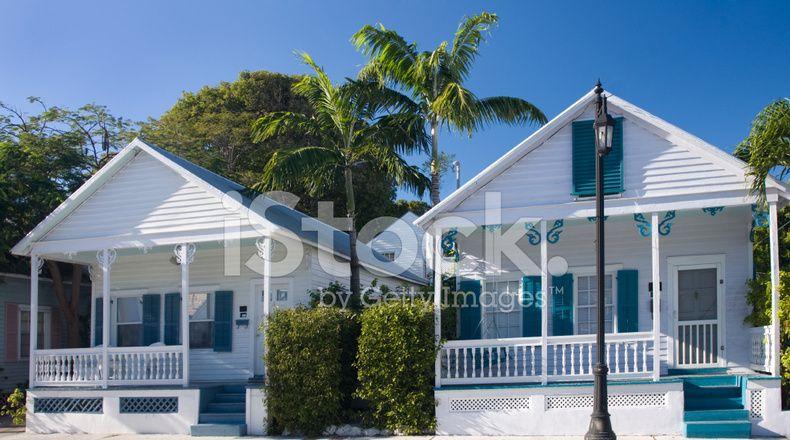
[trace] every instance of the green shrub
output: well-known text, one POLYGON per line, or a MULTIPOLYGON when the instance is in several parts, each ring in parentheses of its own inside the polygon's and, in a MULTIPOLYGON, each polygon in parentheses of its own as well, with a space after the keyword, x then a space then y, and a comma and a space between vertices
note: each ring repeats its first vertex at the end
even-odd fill
POLYGON ((311 309, 302 308, 276 311, 269 317, 266 340, 267 346, 266 368, 268 377, 267 394, 268 407, 273 426, 310 436, 320 435, 325 427, 340 422, 344 392, 350 394, 342 380, 342 363, 350 354, 344 352, 343 338, 350 332, 355 320, 354 316, 337 308, 320 307, 311 309))
POLYGON ((434 325, 432 304, 419 300, 413 302, 403 301, 385 302, 366 309, 362 312, 357 362, 357 366, 360 385, 358 395, 370 403, 372 420, 377 426, 409 434, 418 434, 433 430, 435 426, 435 403, 433 395, 435 350, 434 339, 434 325))
POLYGON ((7 398, 5 404, 0 411, 0 415, 6 415, 10 416, 13 424, 16 425, 24 425, 26 418, 26 397, 24 391, 18 388, 16 388, 7 398))

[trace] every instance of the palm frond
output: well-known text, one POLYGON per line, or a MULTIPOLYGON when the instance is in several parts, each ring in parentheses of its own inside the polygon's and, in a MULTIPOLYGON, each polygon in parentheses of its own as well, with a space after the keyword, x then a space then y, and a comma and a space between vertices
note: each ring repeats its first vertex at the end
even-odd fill
POLYGON ((741 156, 747 156, 750 168, 749 174, 753 179, 751 191, 761 198, 765 198, 765 179, 774 172, 781 181, 790 173, 790 98, 784 98, 773 102, 767 106, 755 117, 749 134, 739 146, 741 156))
POLYGON ((536 106, 525 100, 519 98, 504 96, 481 98, 477 102, 477 107, 478 121, 483 125, 495 122, 503 122, 509 124, 527 124, 531 123, 544 124, 547 120, 546 116, 536 106))
POLYGON ((358 148, 356 152, 356 162, 359 164, 365 163, 379 170, 385 175, 390 178, 398 185, 409 191, 422 196, 426 190, 430 185, 430 179, 420 172, 419 168, 409 164, 389 147, 376 144, 370 144, 358 148))
POLYGON ((253 141, 260 142, 279 136, 288 135, 299 135, 319 136, 321 133, 321 128, 315 120, 304 114, 291 112, 273 112, 265 114, 253 123, 252 127, 253 141))
POLYGON ((409 112, 402 112, 380 116, 372 127, 375 132, 371 141, 383 144, 393 149, 399 154, 429 153, 431 144, 430 136, 426 129, 425 120, 421 114, 416 114, 409 112))
POLYGON ((253 188, 257 190, 290 188, 299 185, 303 185, 312 181, 316 182, 315 185, 322 185, 327 182, 317 182, 325 173, 326 167, 339 167, 343 165, 343 157, 335 150, 330 148, 314 146, 305 146, 288 150, 275 152, 265 166, 262 175, 261 181, 253 188))
POLYGON ((484 12, 464 19, 455 34, 452 47, 449 56, 449 68, 456 80, 461 81, 465 80, 468 76, 471 67, 478 54, 480 45, 489 29, 498 23, 498 15, 491 13, 484 12))
POLYGON ((447 125, 460 131, 464 131, 471 136, 472 132, 479 127, 479 109, 477 99, 473 93, 456 82, 446 84, 442 92, 431 105, 433 112, 447 125))
POLYGON ((405 39, 395 31, 387 29, 380 23, 378 26, 367 25, 363 27, 352 36, 351 40, 355 47, 372 60, 376 60, 379 73, 400 82, 408 82, 409 78, 408 72, 412 69, 412 64, 416 61, 417 55, 416 45, 412 43, 407 43, 405 39))

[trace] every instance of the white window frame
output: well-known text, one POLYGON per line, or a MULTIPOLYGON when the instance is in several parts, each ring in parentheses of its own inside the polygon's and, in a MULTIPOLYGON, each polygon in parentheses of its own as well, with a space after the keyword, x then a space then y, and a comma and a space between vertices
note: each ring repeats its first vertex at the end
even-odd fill
MULTIPOLYGON (((481 283, 481 294, 488 291, 489 284, 516 282, 517 284, 517 305, 515 306, 518 314, 518 332, 519 336, 523 334, 523 312, 522 307, 518 306, 518 302, 523 296, 523 282, 521 282, 524 276, 528 276, 515 273, 507 273, 509 274, 492 277, 485 277, 481 283)), ((486 310, 490 307, 483 307, 482 304, 478 304, 481 308, 481 320, 480 324, 481 336, 482 339, 491 339, 492 335, 487 335, 488 321, 486 310)))
MULTIPOLYGON (((147 290, 141 289, 131 289, 129 290, 118 290, 110 292, 111 301, 110 312, 111 329, 110 334, 110 346, 117 347, 118 323, 118 298, 138 297, 140 302, 142 302, 142 296, 149 293, 147 290)), ((92 311, 91 323, 92 333, 94 332, 95 317, 94 313, 102 313, 102 310, 92 311)), ((103 298, 99 295, 94 297, 91 304, 94 309, 96 298, 103 298)), ((141 311, 141 325, 143 316, 141 311)), ((131 323, 123 323, 126 324, 133 324, 131 323)))
MULTIPOLYGON (((44 315, 43 320, 43 328, 44 336, 43 345, 44 349, 48 349, 52 346, 51 309, 49 306, 39 306, 38 311, 39 313, 44 315)), ((30 305, 19 304, 17 312, 17 326, 18 330, 17 339, 17 360, 29 359, 29 356, 22 356, 21 350, 23 338, 22 317, 22 313, 26 312, 30 313, 30 305)), ((30 338, 29 330, 29 326, 27 326, 27 337, 30 338)), ((28 352, 38 349, 31 346, 28 352)))
MULTIPOLYGON (((194 322, 215 322, 214 313, 214 296, 215 292, 219 288, 210 290, 204 287, 190 288, 189 296, 200 294, 206 294, 210 319, 192 319, 192 317, 188 317, 188 323, 190 324, 194 322)), ((213 347, 190 348, 188 350, 205 351, 213 351, 213 347)), ((190 332, 190 341, 192 341, 191 334, 190 332)), ((191 333, 191 324, 189 326, 190 331, 191 333)))
MULTIPOLYGON (((583 267, 568 268, 568 272, 573 274, 573 327, 574 335, 579 335, 578 324, 578 310, 579 306, 578 302, 579 294, 578 290, 579 284, 578 277, 582 277, 597 276, 597 271, 595 266, 585 266, 583 267)), ((612 276, 612 333, 618 333, 617 327, 618 323, 617 293, 617 272, 623 268, 623 264, 613 264, 605 266, 604 274, 612 276)))

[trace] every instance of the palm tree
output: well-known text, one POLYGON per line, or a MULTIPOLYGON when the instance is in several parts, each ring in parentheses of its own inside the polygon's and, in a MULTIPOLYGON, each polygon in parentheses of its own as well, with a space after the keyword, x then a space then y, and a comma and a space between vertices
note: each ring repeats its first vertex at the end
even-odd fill
POLYGON ((752 191, 761 198, 765 196, 765 179, 773 171, 777 172, 778 178, 782 181, 790 172, 790 98, 782 98, 768 105, 756 116, 749 134, 738 146, 735 151, 736 156, 748 162, 750 166, 749 174, 753 177, 752 191))
POLYGON ((399 154, 428 151, 428 140, 423 131, 421 118, 411 113, 400 112, 399 95, 375 81, 349 80, 338 86, 334 85, 324 71, 307 54, 301 53, 301 59, 314 70, 314 75, 305 77, 293 85, 294 93, 305 98, 312 110, 312 115, 292 112, 273 112, 264 115, 253 124, 253 135, 257 142, 283 135, 295 135, 308 140, 303 146, 275 152, 265 167, 258 189, 291 187, 296 184, 304 185, 310 195, 317 196, 328 188, 342 184, 345 192, 350 245, 351 292, 360 295, 359 264, 356 246, 354 171, 367 166, 379 171, 397 184, 420 194, 428 187, 429 181, 416 167, 408 164, 399 154))
POLYGON ((471 135, 475 131, 490 123, 501 122, 510 124, 545 123, 546 117, 537 107, 523 99, 504 96, 478 98, 464 86, 487 31, 499 21, 497 15, 485 12, 462 20, 450 46, 446 40, 432 51, 418 52, 416 44, 407 42, 397 32, 386 29, 383 25, 365 26, 352 36, 352 43, 370 59, 369 64, 360 71, 360 79, 375 78, 387 84, 393 84, 409 92, 412 98, 401 103, 402 107, 419 115, 430 130, 431 144, 431 183, 430 192, 432 205, 436 205, 440 201, 439 130, 444 127, 471 135))

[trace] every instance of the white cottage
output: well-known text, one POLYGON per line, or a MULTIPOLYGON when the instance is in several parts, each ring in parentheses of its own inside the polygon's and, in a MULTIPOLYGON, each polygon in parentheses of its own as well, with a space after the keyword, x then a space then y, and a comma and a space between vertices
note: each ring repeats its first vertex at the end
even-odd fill
POLYGON ((411 272, 424 278, 429 276, 424 253, 424 243, 425 231, 418 227, 413 223, 419 217, 409 210, 372 239, 368 244, 372 249, 376 251, 388 261, 403 261, 404 265, 410 263, 409 267, 411 272))
MULTIPOLYGON (((609 110, 617 119, 613 152, 605 159, 606 227, 606 354, 610 372, 609 403, 614 431, 621 435, 685 435, 691 437, 740 437, 790 434, 790 414, 781 412, 777 302, 778 268, 777 209, 789 200, 785 186, 769 177, 766 192, 768 213, 758 210, 744 162, 612 94, 608 96, 609 110), (750 309, 745 299, 746 283, 753 271, 751 232, 756 224, 770 223, 773 299, 773 325, 752 329, 743 321, 750 309)), ((433 234, 438 335, 441 316, 438 312, 442 279, 465 293, 460 310, 459 339, 443 343, 436 360, 437 432, 443 435, 581 435, 586 432, 592 407, 592 367, 595 363, 596 306, 593 118, 595 94, 591 91, 417 220, 416 225, 433 234)))
MULTIPOLYGON (((260 383, 264 376, 263 341, 258 326, 272 308, 297 306, 309 302, 308 290, 323 288, 336 281, 349 286, 349 242, 347 234, 267 197, 251 193, 244 187, 136 138, 13 248, 14 254, 31 256, 30 328, 36 329, 39 306, 38 271, 44 258, 89 265, 92 277, 91 347, 78 349, 45 349, 35 332, 30 333, 30 358, 27 429, 37 433, 60 432, 118 433, 264 434, 265 411, 260 383)), ((363 288, 375 279, 392 287, 425 285, 425 280, 359 243, 363 288)))

